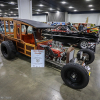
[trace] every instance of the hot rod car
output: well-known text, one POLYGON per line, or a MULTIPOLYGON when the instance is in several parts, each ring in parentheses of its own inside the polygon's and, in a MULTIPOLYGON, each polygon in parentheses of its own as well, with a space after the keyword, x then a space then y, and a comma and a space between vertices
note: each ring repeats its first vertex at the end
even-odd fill
POLYGON ((49 36, 45 33, 49 33, 49 34, 53 40, 63 42, 65 44, 71 44, 69 45, 77 44, 81 49, 85 49, 88 48, 88 42, 90 42, 94 43, 98 42, 99 38, 99 31, 97 32, 93 31, 89 33, 86 32, 89 30, 91 29, 89 29, 81 31, 79 31, 74 27, 70 25, 59 25, 57 26, 53 29, 50 31, 49 32, 45 31, 44 35, 47 36, 49 36))
POLYGON ((87 86, 89 81, 90 69, 87 65, 92 63, 94 61, 95 55, 94 57, 94 52, 88 49, 83 49, 79 50, 76 56, 77 57, 74 57, 74 53, 75 49, 72 47, 63 47, 62 43, 58 41, 55 41, 47 39, 41 35, 42 33, 42 29, 52 28, 52 27, 43 23, 34 21, 32 20, 22 19, 4 18, 1 17, 0 20, 3 24, 4 22, 4 32, 3 30, 0 34, 1 50, 1 51, 4 57, 9 60, 14 58, 16 56, 16 52, 19 52, 27 56, 31 57, 31 50, 45 50, 45 60, 50 63, 54 64, 56 68, 58 66, 61 70, 61 75, 62 79, 66 85, 74 89, 81 89, 87 86), (13 32, 11 32, 10 27, 10 21, 12 21, 13 25, 13 32), (9 31, 6 32, 6 22, 8 23, 9 31))

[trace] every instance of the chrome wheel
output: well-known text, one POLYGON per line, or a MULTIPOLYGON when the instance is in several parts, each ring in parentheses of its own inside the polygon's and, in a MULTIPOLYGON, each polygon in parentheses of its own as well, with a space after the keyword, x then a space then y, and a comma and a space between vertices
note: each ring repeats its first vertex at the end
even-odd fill
POLYGON ((83 49, 86 49, 88 46, 88 42, 87 41, 83 41, 80 43, 80 47, 83 49))
POLYGON ((85 53, 83 53, 83 56, 86 56, 86 61, 89 61, 89 54, 85 53))

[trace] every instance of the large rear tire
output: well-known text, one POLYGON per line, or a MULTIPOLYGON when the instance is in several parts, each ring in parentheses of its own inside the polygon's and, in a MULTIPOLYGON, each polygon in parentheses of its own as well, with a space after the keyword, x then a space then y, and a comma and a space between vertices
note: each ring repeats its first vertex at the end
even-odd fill
POLYGON ((67 64, 62 68, 61 73, 62 80, 64 81, 66 85, 74 89, 80 89, 84 88, 88 85, 89 79, 89 75, 85 68, 82 66, 78 64, 74 63, 69 63, 67 64))
POLYGON ((3 41, 1 44, 1 51, 3 55, 6 59, 13 59, 16 55, 16 49, 12 41, 3 41))

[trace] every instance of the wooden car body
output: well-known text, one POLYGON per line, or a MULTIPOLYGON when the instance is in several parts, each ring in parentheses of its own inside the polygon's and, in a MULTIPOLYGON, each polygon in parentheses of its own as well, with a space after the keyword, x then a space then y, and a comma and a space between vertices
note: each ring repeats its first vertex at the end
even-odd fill
MULTIPOLYGON (((51 43, 52 39, 50 40, 43 40, 41 36, 42 30, 42 29, 47 28, 51 28, 51 26, 43 27, 44 26, 40 27, 37 27, 41 25, 39 25, 35 27, 32 22, 29 21, 31 20, 12 19, 14 18, 5 18, 1 17, 0 19, 1 25, 0 25, 2 29, 0 32, 0 42, 11 40, 16 46, 17 51, 30 57, 31 57, 31 49, 36 50, 34 49, 38 49, 40 48, 39 45, 42 44, 46 44, 50 41, 51 43), (25 28, 25 25, 27 29, 23 29, 24 26, 25 28), (35 30, 35 32, 33 35, 33 30, 35 30), (4 27, 3 29, 2 25, 3 23, 4 27), (11 26, 11 25, 13 25, 12 29, 11 26)), ((34 21, 35 24, 39 22, 34 21)), ((43 23, 39 23, 43 25, 45 24, 43 23)))

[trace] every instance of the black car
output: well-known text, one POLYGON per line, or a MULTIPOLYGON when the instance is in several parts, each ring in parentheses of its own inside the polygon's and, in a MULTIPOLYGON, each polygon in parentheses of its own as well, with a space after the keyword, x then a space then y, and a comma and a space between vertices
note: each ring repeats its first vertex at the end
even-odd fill
MULTIPOLYGON (((91 32, 92 33, 87 33, 87 30, 79 31, 74 27, 70 25, 60 25, 56 26, 53 30, 52 28, 50 32, 49 30, 49 33, 53 39, 53 40, 63 42, 65 44, 71 44, 69 45, 77 44, 80 48, 84 49, 88 47, 88 43, 91 42, 96 43, 98 41, 99 37, 99 33, 91 32)), ((45 35, 46 37, 46 34, 45 35)))

